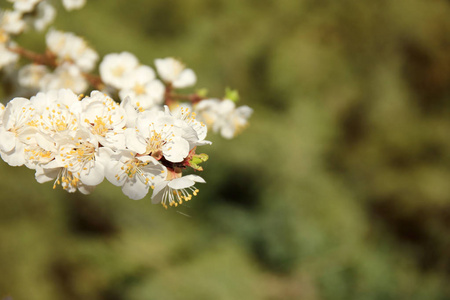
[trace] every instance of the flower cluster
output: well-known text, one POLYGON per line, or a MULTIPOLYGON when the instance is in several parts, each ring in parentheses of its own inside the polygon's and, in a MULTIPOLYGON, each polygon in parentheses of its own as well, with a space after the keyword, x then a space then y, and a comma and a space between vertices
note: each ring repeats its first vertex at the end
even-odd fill
POLYGON ((206 138, 206 126, 195 119, 195 114, 188 109, 180 107, 171 112, 166 105, 165 110, 138 111, 134 126, 126 126, 128 117, 125 107, 128 102, 116 103, 113 99, 99 91, 94 91, 87 97, 78 96, 68 88, 46 92, 40 92, 29 99, 18 97, 10 101, 1 111, 2 115, 0 127, 0 153, 3 160, 12 166, 25 166, 36 171, 35 175, 38 182, 54 181, 54 187, 60 185, 69 192, 79 191, 88 194, 106 178, 111 183, 122 188, 123 193, 132 199, 141 199, 146 196, 150 189, 157 189, 152 197, 153 201, 162 203, 165 207, 187 201, 198 192, 193 186, 195 182, 205 182, 200 176, 192 175, 182 176, 182 170, 188 168, 196 157, 205 156, 196 154, 196 147, 209 144, 206 138))
MULTIPOLYGON (((209 158, 206 154, 196 153, 197 147, 211 144, 206 138, 208 127, 228 139, 233 137, 245 127, 253 110, 247 106, 236 107, 237 92, 228 90, 224 99, 208 98, 204 89, 188 94, 179 93, 184 89, 193 87, 197 81, 195 72, 173 57, 154 60, 155 68, 141 63, 132 53, 126 52, 108 54, 101 59, 95 50, 82 38, 72 33, 51 29, 44 35, 47 48, 43 54, 20 47, 13 38, 28 29, 43 30, 55 19, 56 11, 47 0, 7 0, 13 3, 13 10, 0 10, 0 69, 12 88, 13 99, 0 109, 0 154, 2 159, 11 166, 25 166, 34 170, 37 181, 41 183, 51 181, 69 192, 89 193, 106 178, 111 183, 122 188, 123 193, 132 199, 142 199, 153 189, 152 202, 161 203, 166 207, 180 204, 198 194, 195 184, 205 182, 201 176, 190 174, 186 176, 185 171, 199 172, 204 169, 199 165, 209 158)), ((80 8, 85 4, 85 0, 63 0, 64 7, 68 10, 80 8)))

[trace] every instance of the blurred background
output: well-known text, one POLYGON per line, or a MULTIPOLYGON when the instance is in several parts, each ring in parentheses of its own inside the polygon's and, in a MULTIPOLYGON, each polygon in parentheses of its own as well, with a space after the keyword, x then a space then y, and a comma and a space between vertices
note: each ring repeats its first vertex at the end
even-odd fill
MULTIPOLYGON (((181 59, 198 74, 198 88, 207 87, 212 95, 222 96, 226 86, 239 89, 241 97, 240 105, 250 105, 255 111, 248 128, 238 137, 229 141, 211 133, 212 146, 202 148, 211 157, 204 165, 207 184, 199 185, 200 195, 182 207, 166 210, 148 199, 133 201, 124 196, 119 188, 105 182, 91 195, 69 194, 60 189, 52 190, 52 183, 38 185, 31 170, 0 165, 0 298, 36 300, 83 299, 115 300, 304 299, 450 299, 450 20, 450 2, 417 0, 375 1, 343 0, 181 0, 127 1, 89 0, 84 10, 68 13, 59 7, 55 28, 73 32, 86 38, 101 55, 130 50, 142 63, 152 65, 154 58, 173 56, 181 59)), ((25 34, 20 43, 38 50, 44 50, 43 35, 25 34)))

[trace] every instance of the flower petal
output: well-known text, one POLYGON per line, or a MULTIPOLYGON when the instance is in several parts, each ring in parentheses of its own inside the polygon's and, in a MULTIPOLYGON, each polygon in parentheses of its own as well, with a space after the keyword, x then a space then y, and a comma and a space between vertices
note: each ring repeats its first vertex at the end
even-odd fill
POLYGON ((197 80, 196 76, 193 70, 191 69, 186 69, 182 71, 177 79, 173 81, 173 86, 176 88, 184 88, 189 87, 195 85, 195 84, 197 80))
POLYGON ((139 200, 145 197, 147 194, 149 190, 149 186, 142 182, 142 181, 135 177, 132 178, 127 180, 124 184, 122 188, 123 193, 133 200, 139 200))
POLYGON ((0 127, 0 149, 3 151, 8 152, 13 150, 15 146, 16 142, 16 138, 14 133, 8 131, 2 127, 0 127))
POLYGON ((187 141, 183 138, 175 136, 172 140, 163 146, 163 154, 165 158, 171 162, 180 162, 182 161, 188 156, 190 148, 189 142, 187 141))
POLYGON ((100 184, 103 180, 105 176, 105 169, 103 165, 97 161, 94 165, 93 167, 89 168, 86 170, 82 170, 80 173, 80 179, 82 183, 86 185, 90 185, 94 186, 100 184))
POLYGON ((153 204, 157 204, 161 202, 162 201, 165 189, 169 182, 170 181, 163 181, 156 184, 152 195, 152 202, 153 204))

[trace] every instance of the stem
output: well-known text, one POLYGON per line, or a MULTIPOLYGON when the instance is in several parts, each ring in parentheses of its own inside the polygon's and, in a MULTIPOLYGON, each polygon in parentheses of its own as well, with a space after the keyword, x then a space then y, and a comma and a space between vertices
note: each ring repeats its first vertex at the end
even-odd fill
POLYGON ((104 89, 105 85, 99 76, 87 73, 83 73, 83 75, 86 79, 95 89, 100 90, 104 89))
POLYGON ((183 100, 187 100, 193 103, 194 104, 199 102, 204 99, 204 98, 195 93, 186 95, 171 93, 170 96, 171 98, 176 99, 183 100))
POLYGON ((171 83, 168 83, 166 86, 164 97, 165 101, 165 105, 166 105, 170 107, 174 102, 174 101, 171 96, 172 92, 172 87, 171 83))
POLYGON ((193 104, 195 104, 206 98, 204 98, 195 93, 186 95, 174 93, 171 83, 166 84, 165 96, 165 104, 169 106, 173 104, 176 100, 185 100, 189 101, 193 104))
POLYGON ((8 50, 15 53, 19 54, 19 55, 32 61, 35 63, 48 66, 55 67, 57 66, 56 58, 54 54, 47 50, 45 54, 40 54, 26 49, 19 46, 14 46, 16 47, 8 47, 8 50))

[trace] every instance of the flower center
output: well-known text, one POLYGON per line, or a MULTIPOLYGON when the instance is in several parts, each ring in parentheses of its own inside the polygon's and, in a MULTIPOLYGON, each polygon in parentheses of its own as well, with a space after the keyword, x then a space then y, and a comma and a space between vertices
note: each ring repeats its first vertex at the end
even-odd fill
MULTIPOLYGON (((128 160, 121 168, 121 172, 115 175, 115 177, 118 181, 123 177, 121 176, 125 174, 128 178, 132 179, 133 177, 137 175, 140 180, 146 184, 150 183, 150 178, 143 172, 142 168, 148 165, 149 164, 148 162, 144 162, 136 158, 135 158, 128 160)), ((152 180, 156 177, 152 176, 151 179, 152 180)))
POLYGON ((122 66, 117 66, 116 68, 112 69, 112 74, 117 77, 121 77, 123 74, 125 70, 122 66))
POLYGON ((134 92, 135 90, 136 95, 140 95, 145 94, 145 90, 144 86, 140 84, 136 84, 134 87, 134 92))
POLYGON ((161 203, 166 210, 168 207, 166 203, 168 202, 170 207, 171 206, 175 206, 176 207, 184 201, 186 202, 192 199, 192 196, 197 196, 199 190, 193 186, 182 189, 173 189, 169 187, 168 188, 164 193, 162 202, 161 203))
MULTIPOLYGON (((107 123, 112 124, 111 115, 106 121, 104 118, 100 117, 97 116, 95 120, 94 121, 92 129, 93 133, 99 135, 103 137, 105 137, 107 132, 108 132, 109 128, 107 123)), ((87 123, 90 123, 88 122, 90 121, 86 120, 87 123)))
POLYGON ((161 159, 163 155, 162 151, 162 147, 166 142, 162 137, 161 133, 157 133, 154 129, 152 132, 152 136, 148 139, 147 143, 146 152, 147 153, 154 157, 155 159, 159 160, 161 159))
POLYGON ((61 119, 57 119, 54 123, 54 127, 58 132, 66 130, 68 126, 67 127, 67 123, 63 120, 61 119))
POLYGON ((66 168, 62 168, 62 169, 59 173, 57 178, 53 186, 53 189, 55 189, 57 184, 61 184, 62 188, 70 192, 73 192, 78 186, 80 181, 78 177, 76 176, 66 168))

